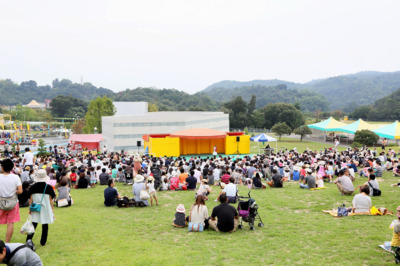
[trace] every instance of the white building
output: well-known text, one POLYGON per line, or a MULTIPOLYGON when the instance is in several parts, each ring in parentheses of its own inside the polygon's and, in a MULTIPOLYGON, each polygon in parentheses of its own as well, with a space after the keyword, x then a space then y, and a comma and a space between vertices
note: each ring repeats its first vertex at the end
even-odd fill
POLYGON ((146 114, 148 111, 148 103, 146 102, 113 102, 116 111, 115 116, 119 116, 134 115, 146 114))
POLYGON ((169 134, 180 130, 192 128, 206 128, 229 132, 229 115, 222 112, 149 112, 149 113, 138 115, 102 117, 102 126, 103 142, 109 151, 118 151, 122 150, 130 152, 143 151, 143 141, 142 136, 148 134, 169 134), (137 145, 140 140, 140 150, 137 145))

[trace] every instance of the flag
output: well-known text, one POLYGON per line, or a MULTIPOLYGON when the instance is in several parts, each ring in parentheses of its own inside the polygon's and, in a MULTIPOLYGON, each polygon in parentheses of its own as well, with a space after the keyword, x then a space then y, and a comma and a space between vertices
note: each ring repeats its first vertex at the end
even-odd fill
POLYGON ((3 131, 4 129, 4 124, 3 123, 1 124, 3 131))
POLYGON ((12 124, 14 125, 14 129, 17 130, 18 130, 16 124, 12 124))
POLYGON ((30 131, 30 126, 28 122, 27 125, 27 130, 30 131))
POLYGON ((22 131, 23 129, 23 124, 21 122, 20 127, 22 131))

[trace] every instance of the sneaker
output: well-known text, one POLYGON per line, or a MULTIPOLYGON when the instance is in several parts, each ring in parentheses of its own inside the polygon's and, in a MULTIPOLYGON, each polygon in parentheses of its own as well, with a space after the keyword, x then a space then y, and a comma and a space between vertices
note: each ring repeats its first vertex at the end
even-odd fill
POLYGON ((216 202, 218 202, 218 199, 215 199, 217 200, 213 200, 216 202))
POLYGON ((34 244, 32 240, 30 239, 28 240, 27 240, 26 244, 31 250, 35 252, 36 249, 34 244))

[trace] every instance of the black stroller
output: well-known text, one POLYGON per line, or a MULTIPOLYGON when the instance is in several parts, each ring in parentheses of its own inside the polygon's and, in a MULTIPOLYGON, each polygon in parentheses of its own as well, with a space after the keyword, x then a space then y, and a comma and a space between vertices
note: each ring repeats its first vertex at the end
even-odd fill
POLYGON ((255 199, 252 199, 250 195, 250 191, 249 190, 248 197, 244 197, 240 196, 237 197, 238 201, 238 206, 239 222, 238 228, 241 229, 243 228, 242 222, 245 222, 249 223, 250 229, 251 230, 255 230, 255 223, 258 219, 259 223, 258 224, 259 227, 263 227, 264 225, 259 214, 258 213, 258 206, 256 203, 255 199))

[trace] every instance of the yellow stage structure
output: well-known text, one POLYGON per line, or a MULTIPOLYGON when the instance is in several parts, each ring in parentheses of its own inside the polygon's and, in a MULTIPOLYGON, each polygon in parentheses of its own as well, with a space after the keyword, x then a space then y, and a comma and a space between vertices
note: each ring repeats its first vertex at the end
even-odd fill
POLYGON ((157 157, 164 156, 172 156, 177 157, 183 155, 213 154, 215 146, 218 154, 224 154, 228 155, 233 154, 250 154, 250 136, 245 135, 241 132, 223 132, 211 129, 199 128, 201 129, 189 129, 180 131, 170 134, 149 134, 143 136, 144 144, 144 148, 147 148, 149 154, 157 157))

